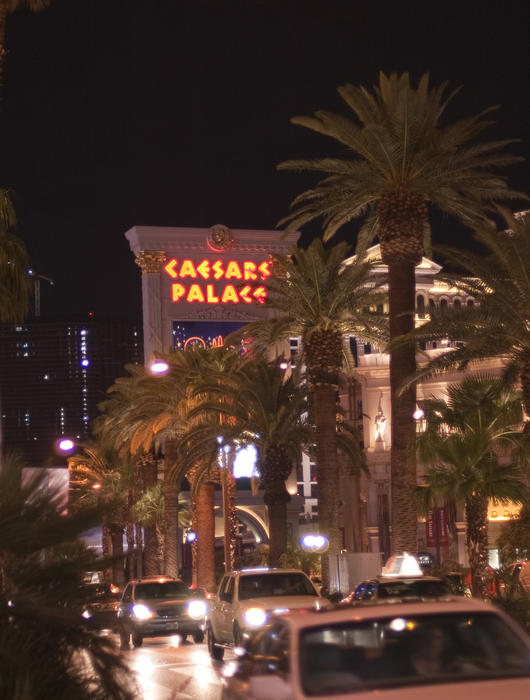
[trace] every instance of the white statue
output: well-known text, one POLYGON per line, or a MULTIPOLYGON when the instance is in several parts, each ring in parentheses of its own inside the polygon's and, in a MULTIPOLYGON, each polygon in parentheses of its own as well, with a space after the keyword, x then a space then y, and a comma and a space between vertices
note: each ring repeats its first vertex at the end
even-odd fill
POLYGON ((386 419, 383 413, 381 404, 382 392, 379 399, 378 411, 376 415, 374 420, 375 424, 375 438, 376 442, 382 442, 384 439, 384 434, 386 426, 386 419))

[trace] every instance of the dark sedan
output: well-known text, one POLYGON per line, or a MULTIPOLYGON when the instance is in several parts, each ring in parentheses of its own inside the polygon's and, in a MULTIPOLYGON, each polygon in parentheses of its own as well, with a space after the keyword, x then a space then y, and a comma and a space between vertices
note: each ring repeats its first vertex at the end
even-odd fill
POLYGON ((408 577, 402 576, 378 576, 362 582, 347 596, 343 599, 342 603, 350 603, 354 601, 364 601, 388 599, 435 598, 450 596, 453 592, 448 584, 439 578, 430 576, 412 576, 408 577))
POLYGON ((116 629, 116 617, 120 596, 120 589, 112 584, 100 583, 84 585, 82 590, 84 601, 83 611, 82 615, 85 620, 87 625, 96 629, 116 629))

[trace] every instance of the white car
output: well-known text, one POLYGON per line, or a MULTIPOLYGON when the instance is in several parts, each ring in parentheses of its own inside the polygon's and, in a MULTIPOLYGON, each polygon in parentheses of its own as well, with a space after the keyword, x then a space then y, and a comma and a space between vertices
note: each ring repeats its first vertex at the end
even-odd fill
POLYGON ((317 609, 329 605, 328 601, 319 595, 314 585, 303 571, 292 569, 257 568, 228 572, 220 582, 216 598, 210 602, 210 609, 207 616, 206 625, 209 653, 214 660, 222 661, 226 646, 239 646, 247 636, 266 624, 271 614, 283 612, 298 608, 317 609))
POLYGON ((303 699, 364 700, 444 700, 461 698, 467 700, 527 700, 530 696, 530 639, 514 621, 494 606, 476 599, 449 597, 442 601, 424 602, 359 603, 316 612, 298 611, 275 617, 241 649, 235 661, 224 665, 222 700, 299 700, 303 699))

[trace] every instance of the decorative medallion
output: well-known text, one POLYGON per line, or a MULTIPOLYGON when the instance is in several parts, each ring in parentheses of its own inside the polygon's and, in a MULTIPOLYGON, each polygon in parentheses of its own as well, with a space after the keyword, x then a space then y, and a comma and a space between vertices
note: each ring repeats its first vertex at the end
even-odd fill
POLYGON ((219 224, 211 227, 207 240, 209 247, 214 250, 221 251, 229 247, 233 241, 233 235, 231 231, 228 227, 219 224))

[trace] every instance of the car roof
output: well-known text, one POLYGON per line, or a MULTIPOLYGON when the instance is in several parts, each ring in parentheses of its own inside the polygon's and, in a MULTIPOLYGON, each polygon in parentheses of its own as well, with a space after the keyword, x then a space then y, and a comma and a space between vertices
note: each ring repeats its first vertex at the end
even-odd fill
MULTIPOLYGON (((471 614, 482 612, 497 614, 506 619, 505 615, 497 608, 491 604, 474 598, 464 598, 457 596, 446 596, 448 597, 428 601, 424 599, 416 601, 410 601, 406 599, 398 603, 394 598, 388 602, 378 601, 349 605, 340 605, 319 610, 312 609, 292 610, 275 618, 284 620, 295 630, 317 626, 335 624, 348 621, 355 622, 398 616, 426 615, 439 613, 446 614, 454 613, 471 614)), ((530 638, 528 642, 530 648, 530 638)))
POLYGON ((431 576, 426 575, 396 576, 392 576, 380 575, 368 580, 371 581, 376 581, 381 583, 388 582, 411 582, 420 581, 443 582, 442 578, 431 576))
POLYGON ((237 570, 229 572, 235 575, 242 575, 265 574, 269 573, 273 574, 278 573, 283 574, 293 573, 302 574, 306 576, 305 572, 300 569, 290 568, 259 567, 254 568, 248 568, 237 570))
POLYGON ((131 580, 129 583, 135 583, 133 584, 144 583, 154 583, 177 582, 183 582, 183 580, 178 578, 170 577, 171 576, 158 575, 160 576, 143 577, 131 580))

